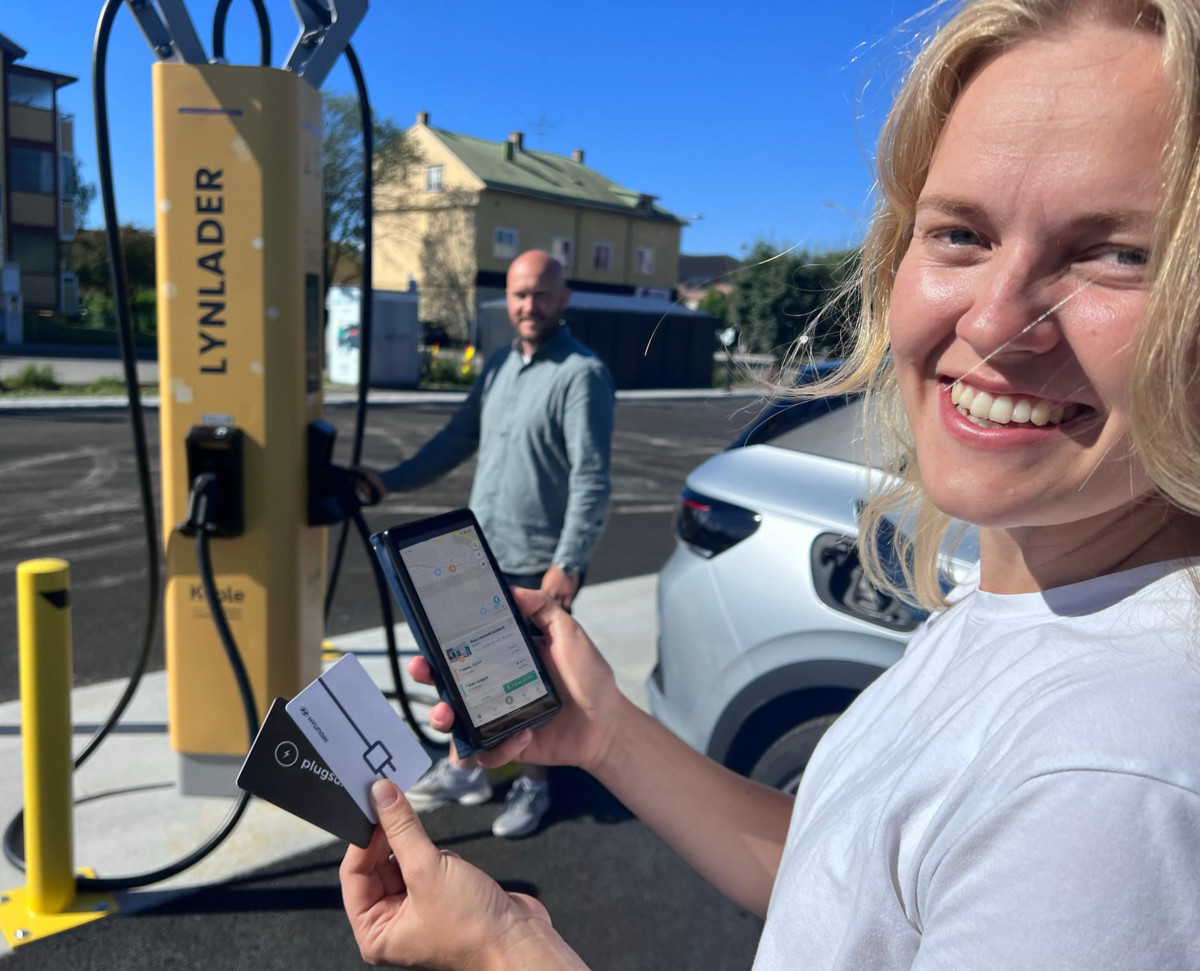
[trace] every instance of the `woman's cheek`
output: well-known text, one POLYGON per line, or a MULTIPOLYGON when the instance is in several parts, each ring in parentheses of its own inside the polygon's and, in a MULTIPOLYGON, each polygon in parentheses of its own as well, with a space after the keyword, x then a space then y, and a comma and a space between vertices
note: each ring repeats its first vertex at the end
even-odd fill
POLYGON ((945 267, 932 267, 909 264, 907 257, 898 272, 893 293, 889 326, 893 352, 898 358, 915 359, 942 349, 954 339, 956 323, 970 308, 969 273, 959 269, 951 270, 945 267))

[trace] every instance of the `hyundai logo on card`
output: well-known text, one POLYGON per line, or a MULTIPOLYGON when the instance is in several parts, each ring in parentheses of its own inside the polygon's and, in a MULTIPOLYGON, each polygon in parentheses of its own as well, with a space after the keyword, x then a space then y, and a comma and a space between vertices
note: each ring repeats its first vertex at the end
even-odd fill
POLYGON ((284 740, 277 745, 275 752, 275 758, 278 764, 283 767, 290 767, 296 763, 299 753, 297 746, 293 742, 284 740))

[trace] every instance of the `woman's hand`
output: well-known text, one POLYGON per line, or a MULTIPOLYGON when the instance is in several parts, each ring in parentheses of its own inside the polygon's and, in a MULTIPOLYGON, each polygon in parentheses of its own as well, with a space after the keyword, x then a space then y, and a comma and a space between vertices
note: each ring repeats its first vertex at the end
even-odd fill
POLYGON ((373 965, 387 964, 415 969, 463 969, 584 967, 578 958, 553 930, 545 907, 529 895, 506 892, 488 876, 450 851, 439 850, 428 838, 415 812, 392 781, 382 780, 371 789, 380 824, 366 850, 350 845, 340 869, 344 905, 363 959, 373 965))
MULTIPOLYGON (((511 590, 519 608, 546 635, 540 652, 562 701, 562 710, 536 731, 524 730, 491 749, 478 752, 476 758, 486 768, 518 761, 541 765, 574 765, 590 771, 602 760, 618 723, 624 699, 617 688, 613 672, 578 623, 544 592, 517 588, 511 590)), ((453 709, 441 701, 431 709, 429 722, 438 731, 449 731, 454 720, 453 709)), ((409 673, 421 683, 434 684, 431 670, 422 656, 409 661, 409 673)))

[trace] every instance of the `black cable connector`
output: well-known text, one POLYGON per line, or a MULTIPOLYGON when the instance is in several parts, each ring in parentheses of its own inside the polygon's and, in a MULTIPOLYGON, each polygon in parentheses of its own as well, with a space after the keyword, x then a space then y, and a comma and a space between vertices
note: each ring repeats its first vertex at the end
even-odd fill
MULTIPOLYGON (((252 686, 219 597, 209 549, 210 536, 221 534, 223 527, 211 517, 218 507, 224 485, 216 472, 203 472, 193 480, 188 505, 188 521, 179 528, 189 527, 196 540, 198 568, 206 601, 236 683, 243 706, 250 745, 257 733, 259 722, 252 686)), ((200 846, 185 857, 155 871, 121 877, 101 878, 76 877, 77 888, 83 892, 110 892, 128 890, 161 882, 187 870, 216 850, 231 833, 248 806, 251 795, 247 790, 241 790, 221 826, 200 846)))

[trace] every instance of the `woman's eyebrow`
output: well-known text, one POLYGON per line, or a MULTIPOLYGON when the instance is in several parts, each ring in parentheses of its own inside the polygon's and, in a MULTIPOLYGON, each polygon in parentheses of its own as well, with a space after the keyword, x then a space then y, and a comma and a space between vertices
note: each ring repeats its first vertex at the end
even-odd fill
POLYGON ((915 207, 915 211, 932 211, 947 215, 963 218, 969 218, 981 216, 984 212, 984 207, 980 204, 960 198, 941 194, 928 194, 919 197, 915 207))
MULTIPOLYGON (((1078 214, 1069 221, 1070 228, 1111 232, 1146 231, 1153 226, 1155 215, 1153 211, 1142 209, 1112 209, 1104 210, 1086 211, 1078 214)), ((984 217, 987 211, 982 204, 958 197, 935 193, 921 196, 916 203, 915 212, 933 212, 967 220, 984 217)))

